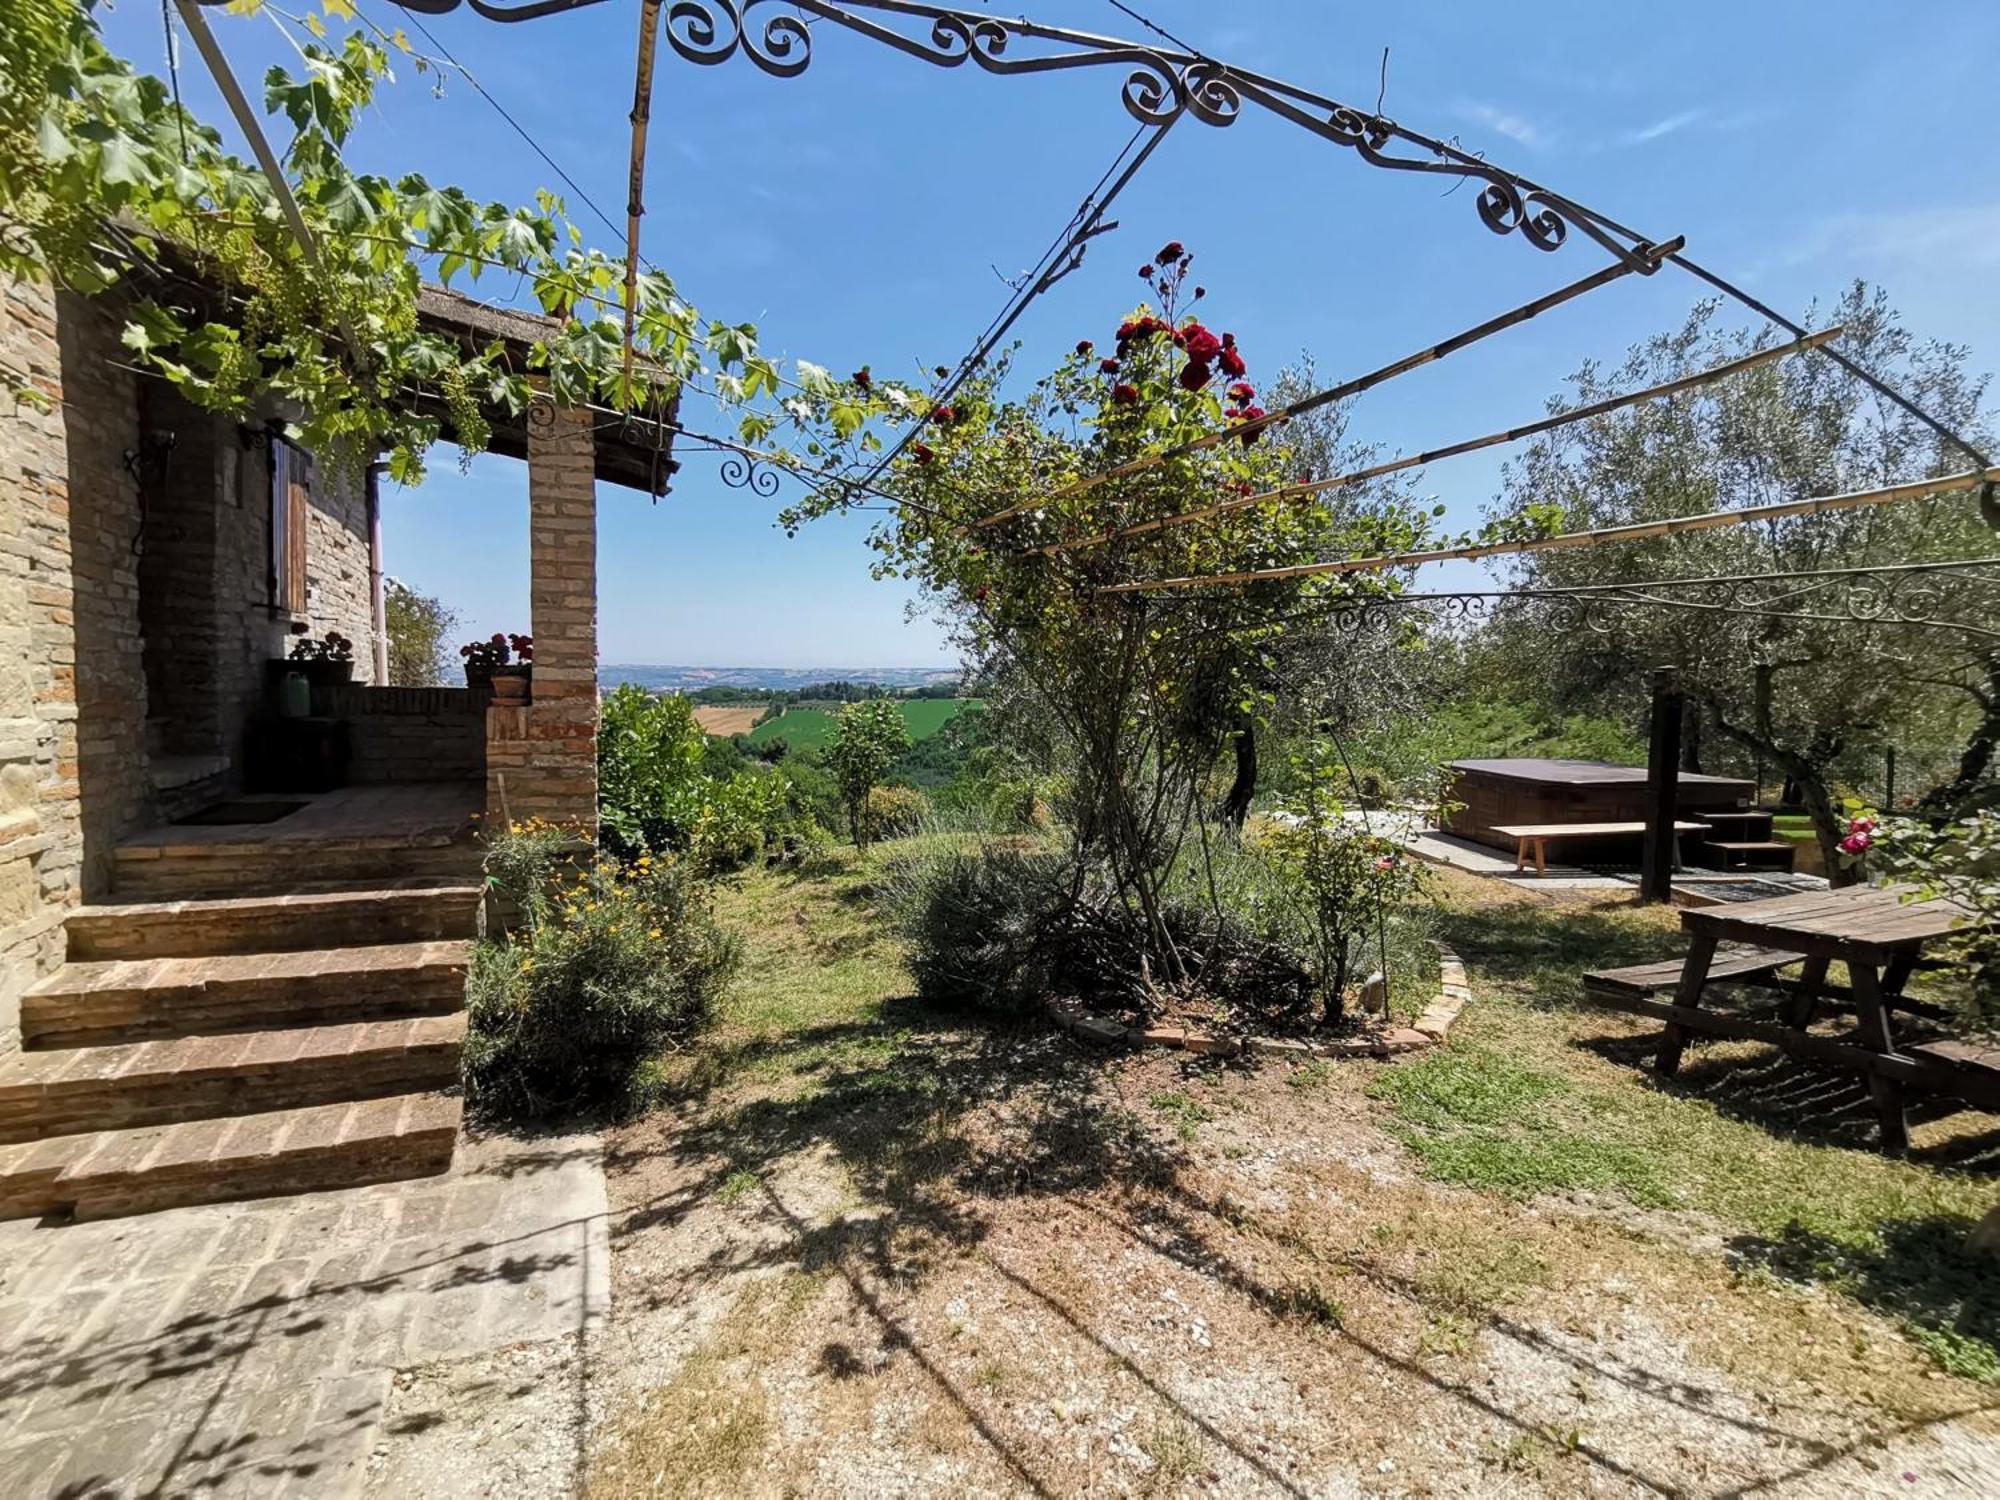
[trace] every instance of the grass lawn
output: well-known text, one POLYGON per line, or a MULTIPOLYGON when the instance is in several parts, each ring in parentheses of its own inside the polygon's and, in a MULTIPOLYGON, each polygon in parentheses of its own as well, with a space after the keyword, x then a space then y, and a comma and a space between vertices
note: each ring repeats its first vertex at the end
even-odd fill
POLYGON ((755 873, 724 890, 722 916, 746 938, 746 964, 714 1033, 668 1063, 662 1107, 609 1133, 615 1310, 593 1378, 592 1495, 839 1494, 1864 1493, 2000 1492, 1999 1275, 1962 1249, 1967 1226, 1994 1201, 2000 1120, 1968 1115, 1924 1119, 1905 1163, 1853 1148, 1869 1112, 1855 1090, 1748 1049, 1699 1045, 1671 1087, 1644 1072, 1645 1024, 1578 1004, 1578 971, 1674 951, 1671 918, 1610 904, 1548 900, 1450 876, 1444 933, 1466 962, 1475 996, 1449 1048, 1400 1063, 1222 1064, 1177 1053, 1092 1053, 1039 1022, 999 1023, 918 1003, 870 896, 888 846, 818 877, 755 873))
MULTIPOLYGON (((803 704, 789 707, 778 717, 749 731, 750 743, 760 745, 774 738, 783 738, 795 749, 822 747, 833 738, 835 707, 803 704)), ((898 705, 913 741, 921 741, 935 734, 961 712, 983 709, 980 700, 953 699, 901 700, 898 705)))

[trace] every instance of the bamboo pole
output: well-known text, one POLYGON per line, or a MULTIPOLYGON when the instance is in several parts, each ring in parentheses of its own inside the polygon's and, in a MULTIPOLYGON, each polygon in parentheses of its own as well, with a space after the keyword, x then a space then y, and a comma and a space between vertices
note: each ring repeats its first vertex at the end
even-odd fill
POLYGON ((1658 385, 1618 395, 1530 423, 1330 478, 1314 480, 1232 499, 1215 505, 1024 550, 1027 555, 1052 555, 1101 545, 1119 539, 1206 520, 1261 504, 1287 501, 1425 465, 1435 461, 1515 441, 1650 400, 1681 393, 1819 346, 1839 336, 1843 329, 1838 326, 1658 385))
POLYGON ((1654 522, 1634 523, 1562 534, 1538 539, 1476 544, 1461 547, 1333 561, 1235 573, 1148 580, 1101 586, 1092 592, 1103 594, 1158 592, 1216 585, 1236 585, 1269 580, 1378 571, 1436 563, 1650 539, 1690 531, 1725 528, 1827 511, 1871 507, 2000 483, 2000 466, 1964 471, 1872 490, 1843 493, 1757 507, 1713 511, 1654 522))
MULTIPOLYGON (((1352 397, 1409 371, 1428 365, 1493 334, 1518 325, 1575 298, 1638 270, 1635 262, 1619 261, 1579 280, 1368 373, 1299 400, 1265 416, 1146 457, 1139 458, 1071 484, 1043 498, 1009 507, 973 522, 975 528, 986 528, 1114 479, 1150 469, 1168 461, 1289 420, 1326 405, 1352 397)), ((1684 246, 1684 238, 1676 237, 1649 254, 1654 263, 1684 246)))
POLYGON ((643 186, 655 58, 661 0, 643 0, 636 62, 634 100, 630 116, 631 136, 628 178, 627 245, 623 326, 622 402, 630 403, 635 357, 636 301, 640 259, 640 224, 644 211, 643 186))

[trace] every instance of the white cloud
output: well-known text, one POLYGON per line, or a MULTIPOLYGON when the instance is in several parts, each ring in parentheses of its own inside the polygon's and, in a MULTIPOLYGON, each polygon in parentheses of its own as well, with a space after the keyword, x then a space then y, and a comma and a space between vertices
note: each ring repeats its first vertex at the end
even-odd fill
POLYGON ((1671 135, 1704 120, 1707 116, 1706 109, 1696 108, 1665 117, 1639 129, 1623 133, 1617 138, 1620 145, 1640 145, 1671 135))
POLYGON ((1841 214, 1819 221, 1777 257, 1779 265, 1801 265, 1832 256, 1853 264, 1892 264, 1934 271, 1991 271, 2000 268, 2000 202, 1908 209, 1866 214, 1841 214))
POLYGON ((1521 116, 1478 101, 1464 101, 1457 106, 1457 114, 1531 149, 1538 149, 1550 143, 1552 136, 1521 116))

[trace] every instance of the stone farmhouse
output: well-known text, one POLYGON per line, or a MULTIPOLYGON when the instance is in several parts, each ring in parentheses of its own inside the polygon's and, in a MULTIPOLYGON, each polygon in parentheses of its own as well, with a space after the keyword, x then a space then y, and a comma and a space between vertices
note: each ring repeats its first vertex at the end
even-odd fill
MULTIPOLYGON (((445 1170, 455 1148, 466 945, 480 918, 480 820, 541 816, 594 828, 596 724, 595 480, 661 493, 670 468, 663 428, 537 400, 523 416, 494 411, 492 448, 527 463, 534 673, 530 702, 496 704, 486 689, 387 687, 378 469, 294 448, 279 417, 244 425, 195 408, 128 362, 113 306, 35 285, 0 283, 0 369, 45 399, 0 411, 0 1217, 119 1214, 195 1202, 375 1181, 445 1170), (355 643, 351 683, 315 683, 305 705, 275 659, 332 630, 355 643)), ((433 289, 420 310, 431 327, 525 351, 553 325, 433 289)))

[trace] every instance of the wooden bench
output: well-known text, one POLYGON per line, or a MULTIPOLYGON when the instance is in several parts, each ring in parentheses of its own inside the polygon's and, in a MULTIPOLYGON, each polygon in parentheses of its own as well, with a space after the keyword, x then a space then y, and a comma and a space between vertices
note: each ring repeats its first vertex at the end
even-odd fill
MULTIPOLYGON (((1553 838, 1560 839, 1643 835, 1646 829, 1644 821, 1559 824, 1493 825, 1490 831, 1517 840, 1517 872, 1524 871, 1528 854, 1532 851, 1538 875, 1546 875, 1546 840, 1553 838)), ((1708 825, 1696 822, 1676 821, 1673 825, 1674 834, 1703 831, 1708 825)))
MULTIPOLYGON (((1677 990, 1685 962, 1678 958, 1608 970, 1587 972, 1583 977, 1584 991, 1602 999, 1650 995, 1677 990)), ((1707 973, 1708 982, 1766 977, 1785 965, 1798 962, 1798 955, 1750 947, 1738 947, 1718 951, 1707 973)))

